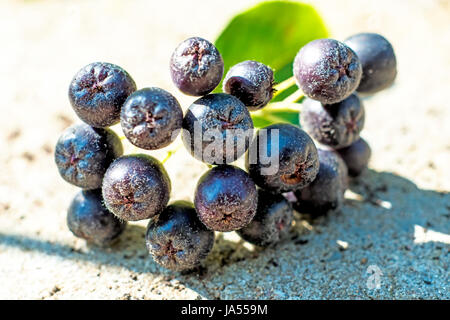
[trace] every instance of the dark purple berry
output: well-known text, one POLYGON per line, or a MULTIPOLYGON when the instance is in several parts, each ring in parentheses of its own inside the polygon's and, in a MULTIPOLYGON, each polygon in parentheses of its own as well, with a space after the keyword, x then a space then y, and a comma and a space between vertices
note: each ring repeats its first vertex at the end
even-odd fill
POLYGON ((244 154, 248 148, 253 132, 253 123, 249 112, 244 104, 238 99, 231 95, 223 93, 217 94, 209 94, 197 100, 190 106, 185 115, 183 122, 183 132, 182 136, 183 142, 188 151, 197 159, 206 163, 215 164, 231 163, 244 154))
POLYGON ((300 120, 303 129, 311 135, 316 140, 322 144, 336 148, 341 148, 349 146, 354 142, 359 139, 359 135, 364 126, 365 118, 365 112, 363 104, 356 94, 353 94, 344 100, 335 104, 324 105, 318 101, 310 99, 306 99, 302 105, 300 120))
POLYGON ((183 112, 176 98, 168 92, 159 88, 145 88, 135 92, 129 96, 122 108, 121 115, 121 125, 124 133, 128 140, 136 146, 144 149, 151 150, 162 148, 170 144, 181 129, 183 118, 183 112))
POLYGON ((74 110, 80 119, 86 123, 94 127, 107 127, 116 124, 120 121, 120 110, 123 104, 129 95, 136 90, 136 84, 129 74, 122 68, 113 64, 101 62, 96 62, 88 65, 81 69, 74 77, 69 87, 69 99, 74 110))
POLYGON ((165 208, 163 212, 158 216, 150 220, 147 230, 146 237, 146 244, 149 251, 155 261, 164 267, 176 271, 189 270, 199 265, 207 256, 213 247, 214 241, 214 232, 206 228, 199 220, 192 203, 185 201, 176 201, 165 208))
POLYGON ((168 203, 171 189, 171 185, 170 180, 162 164, 156 159, 150 156, 142 154, 130 155, 121 157, 114 161, 108 169, 104 177, 102 189, 103 196, 106 207, 119 218, 126 221, 134 221, 148 219, 162 212, 168 203))
POLYGON ((259 62, 251 60, 247 60, 233 66, 226 74, 223 84, 223 91, 232 95, 239 99, 252 111, 260 109, 269 103, 272 98, 274 89, 273 88, 274 81, 273 72, 271 68, 259 62))
POLYGON ((251 222, 243 228, 238 230, 237 233, 245 240, 256 245, 266 247, 278 243, 288 235, 293 221, 293 210, 291 205, 282 195, 269 193, 259 188, 258 193, 258 200, 257 213, 251 222))
POLYGON ((296 210, 301 213, 308 213, 314 216, 323 215, 330 211, 339 209, 343 203, 344 199, 344 193, 347 188, 348 183, 347 181, 348 177, 347 167, 336 151, 329 149, 325 150, 319 149, 318 151, 320 164, 319 173, 314 181, 304 188, 295 192, 297 200, 293 205, 296 210))
POLYGON ((112 130, 108 129, 93 128, 84 123, 73 125, 65 130, 60 137, 55 148, 55 161, 62 178, 73 185, 86 189, 96 189, 101 187, 103 177, 107 169, 113 160, 123 154, 123 149, 122 144, 119 138, 112 130))
POLYGON ((369 144, 363 139, 361 138, 355 142, 351 145, 345 148, 339 149, 337 151, 340 155, 346 164, 348 168, 348 172, 350 176, 355 177, 361 174, 367 167, 369 160, 371 156, 371 150, 369 144))
POLYGON ((70 230, 74 235, 96 245, 103 246, 108 246, 118 238, 124 230, 127 224, 126 222, 122 222, 106 209, 102 203, 103 200, 100 188, 95 190, 84 190, 80 192, 74 197, 68 210, 67 223, 70 230))
POLYGON ((215 46, 208 41, 199 37, 193 37, 181 42, 172 55, 170 63, 170 69, 172 80, 179 90, 188 95, 197 96, 202 96, 208 94, 217 87, 221 80, 224 70, 224 64, 221 55, 215 46))
POLYGON ((259 187, 274 193, 286 192, 296 190, 304 187, 314 180, 319 169, 319 164, 316 146, 308 134, 299 128, 293 125, 285 123, 281 123, 268 126, 259 130, 254 139, 246 156, 246 167, 250 176, 259 187))
POLYGON ((208 229, 225 232, 233 231, 241 228, 247 225, 251 221, 255 214, 257 208, 258 194, 254 183, 245 171, 237 167, 229 165, 221 165, 208 170, 199 180, 196 189, 194 202, 199 218, 208 229))
POLYGON ((306 44, 298 53, 294 62, 294 75, 297 83, 304 93, 306 95, 312 99, 317 100, 325 104, 329 104, 336 103, 345 99, 358 87, 361 78, 362 70, 361 64, 358 57, 353 50, 346 45, 336 40, 330 39, 319 39, 306 44))
POLYGON ((381 35, 373 33, 361 33, 350 37, 344 42, 355 51, 361 62, 363 71, 361 81, 357 89, 357 91, 361 93, 372 94, 382 90, 390 86, 395 80, 397 73, 397 66, 396 57, 392 45, 381 35))

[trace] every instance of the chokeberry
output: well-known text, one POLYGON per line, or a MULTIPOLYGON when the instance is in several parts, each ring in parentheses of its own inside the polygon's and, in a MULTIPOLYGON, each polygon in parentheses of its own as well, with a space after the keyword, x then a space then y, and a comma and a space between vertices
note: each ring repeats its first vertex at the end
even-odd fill
POLYGON ((71 232, 76 236, 96 245, 103 246, 109 245, 121 235, 128 223, 121 221, 117 218, 104 207, 101 191, 99 188, 94 190, 85 190, 81 191, 74 197, 68 210, 67 220, 67 224, 71 232))
POLYGON ((361 81, 357 89, 358 92, 362 93, 371 94, 382 90, 390 86, 395 80, 397 73, 397 66, 396 57, 392 46, 389 41, 379 34, 371 33, 362 33, 351 36, 344 42, 355 51, 361 62, 363 71, 361 81))
POLYGON ((176 271, 188 270, 193 268, 200 264, 202 260, 206 258, 213 246, 214 240, 214 232, 206 228, 199 220, 192 203, 185 201, 176 201, 165 208, 161 214, 149 221, 146 236, 146 244, 149 251, 155 261, 166 268, 176 271))
POLYGON ((355 142, 351 145, 345 148, 339 149, 337 151, 340 155, 346 164, 348 168, 348 172, 350 176, 355 177, 359 175, 366 169, 371 156, 371 150, 369 144, 363 139, 361 138, 355 142))
POLYGON ((103 177, 107 169, 113 160, 123 154, 123 149, 122 144, 118 136, 111 129, 106 129, 94 128, 84 123, 73 125, 65 130, 59 138, 55 148, 55 161, 62 178, 73 185, 86 189, 95 189, 101 187, 103 177))
POLYGON ((358 86, 361 78, 362 70, 361 64, 358 57, 353 50, 346 45, 336 40, 330 39, 318 39, 307 44, 300 50, 295 58, 294 65, 294 75, 297 83, 304 93, 306 95, 312 99, 317 100, 325 104, 330 104, 339 102, 348 97, 358 86))
POLYGON ((170 144, 181 129, 183 118, 183 112, 176 98, 168 92, 159 88, 145 88, 134 92, 128 98, 121 109, 121 125, 124 133, 128 140, 136 146, 144 149, 151 150, 162 148, 170 144))
POLYGON ((229 165, 221 165, 208 170, 199 180, 196 189, 194 202, 199 218, 208 229, 225 232, 237 230, 247 225, 251 221, 255 214, 257 208, 258 194, 254 183, 245 171, 237 167, 229 165))
POLYGON ((291 205, 282 195, 270 193, 259 188, 258 193, 258 202, 257 211, 254 218, 248 225, 243 228, 238 230, 237 233, 245 240, 256 245, 266 247, 277 243, 286 237, 289 233, 293 218, 293 210, 291 205))
POLYGON ((315 180, 304 188, 295 192, 297 201, 292 204, 296 210, 301 213, 308 213, 314 216, 323 215, 330 211, 339 209, 343 203, 344 197, 344 193, 347 188, 347 184, 348 174, 346 165, 337 152, 331 149, 318 149, 320 165, 319 171, 315 180))
POLYGON ((245 164, 250 176, 257 185, 264 189, 275 193, 286 192, 296 190, 304 187, 314 180, 319 169, 319 164, 317 150, 313 141, 308 134, 299 128, 293 125, 285 123, 281 123, 268 126, 258 131, 246 155, 246 162, 245 164))
POLYGON ((272 98, 274 89, 273 90, 274 79, 273 72, 271 68, 259 62, 251 60, 247 60, 237 64, 228 70, 223 83, 223 91, 237 97, 252 111, 260 109, 269 103, 272 98))
POLYGON ((188 95, 197 96, 202 96, 208 94, 217 87, 221 80, 224 70, 224 64, 221 56, 217 48, 211 42, 199 37, 193 37, 181 42, 172 55, 170 62, 170 69, 172 80, 179 90, 188 95))
POLYGON ((148 219, 162 212, 168 202, 171 189, 171 183, 167 173, 161 163, 156 159, 150 156, 142 154, 123 156, 117 159, 112 163, 106 172, 103 181, 102 190, 105 206, 114 214, 119 218, 126 221, 134 221, 148 219))
POLYGON ((253 132, 253 123, 249 112, 244 104, 238 99, 231 95, 223 93, 217 94, 209 94, 197 100, 188 108, 183 121, 183 126, 182 139, 185 146, 195 158, 201 161, 212 164, 220 164, 233 162, 242 155, 243 155, 248 148, 253 132))
POLYGON ((349 146, 354 142, 359 139, 359 135, 364 126, 365 118, 365 112, 363 104, 356 94, 353 94, 344 100, 335 104, 324 105, 318 101, 310 99, 306 99, 302 105, 300 120, 302 127, 307 132, 316 140, 322 144, 336 148, 341 148, 349 146))
POLYGON ((129 74, 122 68, 113 64, 101 62, 94 62, 80 69, 71 82, 69 88, 69 99, 74 110, 80 119, 86 123, 94 127, 107 127, 115 124, 120 121, 120 110, 123 104, 129 95, 136 90, 136 84, 129 74))

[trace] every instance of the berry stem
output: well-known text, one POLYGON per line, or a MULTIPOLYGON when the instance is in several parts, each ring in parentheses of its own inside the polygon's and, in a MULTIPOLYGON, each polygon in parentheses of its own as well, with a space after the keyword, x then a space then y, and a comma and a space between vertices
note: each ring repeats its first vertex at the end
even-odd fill
POLYGON ((294 103, 296 103, 300 101, 304 96, 303 90, 299 89, 284 99, 283 102, 285 102, 289 104, 294 103))
POLYGON ((171 157, 173 155, 181 149, 182 146, 183 145, 179 144, 173 149, 168 151, 166 157, 160 162, 163 164, 165 164, 171 157))
POLYGON ((288 103, 283 101, 281 102, 275 102, 270 104, 264 108, 258 111, 252 113, 252 118, 257 119, 263 119, 271 123, 290 122, 285 118, 289 114, 297 114, 297 118, 300 111, 301 104, 295 103, 288 103))
POLYGON ((283 119, 280 119, 280 118, 273 115, 269 112, 261 112, 260 114, 261 118, 262 118, 273 123, 283 122, 283 119))
POLYGON ((277 84, 272 88, 274 89, 273 98, 274 98, 280 94, 294 85, 295 85, 295 80, 294 76, 291 77, 277 84))
POLYGON ((264 111, 264 113, 268 113, 271 111, 280 111, 280 109, 284 109, 294 111, 300 112, 301 104, 295 103, 297 102, 288 101, 284 100, 284 101, 277 102, 273 102, 263 109, 260 111, 264 111))

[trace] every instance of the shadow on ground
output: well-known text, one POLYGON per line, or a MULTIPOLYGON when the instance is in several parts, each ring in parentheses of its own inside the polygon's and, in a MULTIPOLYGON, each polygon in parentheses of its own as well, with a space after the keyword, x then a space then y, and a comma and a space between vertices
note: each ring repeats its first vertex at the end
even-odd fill
POLYGON ((232 241, 217 233, 215 248, 203 265, 193 272, 178 274, 161 268, 149 258, 144 244, 145 228, 137 225, 129 225, 120 242, 112 248, 106 249, 91 247, 82 250, 63 244, 17 235, 0 233, 0 245, 27 251, 35 251, 60 258, 121 267, 137 273, 161 274, 165 277, 178 279, 182 284, 207 298, 257 298, 261 296, 277 299, 316 298, 449 298, 447 289, 449 284, 448 273, 450 248, 447 242, 450 229, 450 193, 422 190, 409 180, 391 173, 369 170, 350 184, 351 196, 340 211, 313 221, 297 220, 290 239, 276 247, 264 250, 250 246, 241 240, 232 241), (377 266, 382 274, 380 282, 373 288, 368 285, 367 266, 377 266), (429 229, 442 235, 442 239, 423 237, 429 229), (418 225, 422 228, 422 238, 418 240, 414 232, 418 225))

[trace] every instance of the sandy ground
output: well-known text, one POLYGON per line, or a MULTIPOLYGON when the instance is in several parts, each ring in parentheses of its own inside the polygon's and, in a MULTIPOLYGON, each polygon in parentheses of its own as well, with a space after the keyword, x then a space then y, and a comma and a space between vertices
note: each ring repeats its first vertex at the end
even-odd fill
MULTIPOLYGON (((71 77, 83 65, 98 60, 114 62, 131 72, 139 87, 159 86, 173 92, 186 108, 193 99, 180 94, 171 84, 167 59, 178 42, 190 36, 197 35, 213 40, 231 16, 255 2, 246 0, 220 1, 5 1, 0 2, 0 86, 2 94, 0 128, 0 299, 142 299, 207 298, 291 299, 342 298, 346 299, 413 298, 450 299, 449 265, 450 261, 450 109, 447 104, 450 85, 450 5, 448 1, 336 0, 314 1, 336 39, 342 39, 356 32, 373 31, 387 35, 397 51, 399 73, 395 87, 365 101, 367 117, 364 135, 374 151, 369 171, 353 183, 342 210, 326 219, 309 222, 298 218, 290 240, 273 249, 262 250, 242 242, 234 233, 218 235, 213 252, 198 272, 187 274, 172 273, 161 268, 148 257, 144 244, 145 221, 131 224, 117 245, 107 250, 90 247, 69 232, 65 223, 66 208, 77 190, 60 179, 53 161, 54 144, 62 130, 77 120, 69 105, 66 90, 71 77)), ((207 167, 192 159, 183 149, 166 163, 173 183, 172 199, 190 199, 197 179, 207 167)))

